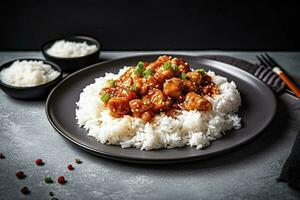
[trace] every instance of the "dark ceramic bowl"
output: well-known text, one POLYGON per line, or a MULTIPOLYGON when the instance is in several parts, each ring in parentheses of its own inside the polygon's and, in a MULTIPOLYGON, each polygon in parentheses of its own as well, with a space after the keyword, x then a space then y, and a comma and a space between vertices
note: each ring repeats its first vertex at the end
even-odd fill
POLYGON ((0 88, 8 95, 15 98, 28 100, 41 99, 46 97, 54 86, 59 83, 62 79, 62 72, 61 68, 57 65, 51 62, 40 59, 30 58, 26 58, 21 59, 17 59, 7 62, 0 66, 0 71, 5 68, 10 67, 13 63, 14 62, 18 60, 20 61, 24 60, 28 60, 43 61, 43 63, 48 64, 54 69, 60 73, 58 77, 51 81, 40 85, 27 87, 19 87, 5 84, 0 80, 0 88))
POLYGON ((77 70, 85 67, 95 63, 98 61, 100 53, 101 47, 100 42, 95 39, 91 37, 85 36, 73 36, 69 37, 61 38, 50 41, 46 43, 42 46, 42 52, 45 59, 55 63, 60 66, 63 72, 73 72, 77 70), (97 51, 87 55, 79 57, 66 58, 62 57, 58 57, 50 55, 45 51, 50 48, 55 42, 60 40, 63 40, 75 42, 87 42, 87 44, 92 45, 96 45, 97 47, 97 51))

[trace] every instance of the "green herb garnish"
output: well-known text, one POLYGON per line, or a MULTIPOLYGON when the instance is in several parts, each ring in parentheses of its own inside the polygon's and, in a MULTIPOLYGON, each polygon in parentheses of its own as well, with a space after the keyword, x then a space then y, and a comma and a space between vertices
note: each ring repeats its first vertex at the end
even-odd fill
POLYGON ((135 68, 134 73, 135 75, 140 76, 141 76, 145 68, 144 67, 144 63, 140 61, 135 68))
POLYGON ((137 65, 137 68, 142 69, 144 69, 144 62, 140 61, 137 65))
POLYGON ((49 192, 50 197, 51 196, 55 196, 53 192, 49 192))
POLYGON ((179 70, 179 66, 173 63, 172 65, 171 63, 171 67, 172 67, 174 71, 178 71, 179 70))
POLYGON ((197 72, 203 75, 204 74, 206 73, 204 69, 202 68, 198 68, 200 69, 196 69, 196 73, 197 72))
POLYGON ((44 182, 51 184, 49 183, 53 183, 53 181, 51 177, 49 176, 45 176, 44 180, 46 181, 44 182))
POLYGON ((164 63, 163 68, 165 71, 169 70, 171 66, 171 62, 169 61, 168 61, 164 63))
POLYGON ((184 79, 185 80, 187 76, 186 73, 181 73, 181 79, 184 79))
POLYGON ((115 87, 115 82, 117 81, 113 80, 109 80, 109 83, 110 87, 115 87))
POLYGON ((104 102, 107 102, 110 98, 110 94, 109 93, 105 93, 101 96, 101 100, 104 102))
POLYGON ((75 159, 75 161, 77 164, 81 164, 83 162, 79 159, 75 159))
POLYGON ((151 68, 148 68, 143 72, 143 76, 147 78, 148 76, 152 76, 154 73, 152 69, 151 68))
POLYGON ((133 84, 130 88, 131 91, 136 91, 137 89, 137 88, 136 84, 133 84))

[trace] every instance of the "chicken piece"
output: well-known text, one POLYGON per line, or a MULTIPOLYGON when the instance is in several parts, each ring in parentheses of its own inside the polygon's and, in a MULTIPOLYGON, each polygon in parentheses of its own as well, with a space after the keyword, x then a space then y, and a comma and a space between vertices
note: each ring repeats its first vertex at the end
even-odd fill
POLYGON ((207 111, 212 110, 212 106, 211 102, 199 95, 193 92, 189 92, 186 96, 186 98, 183 104, 183 105, 186 110, 190 110, 207 111))
POLYGON ((119 79, 115 81, 115 86, 118 87, 123 87, 128 88, 132 85, 133 81, 132 77, 131 76, 133 69, 134 68, 130 68, 122 75, 121 75, 119 79))
POLYGON ((144 122, 148 122, 152 120, 151 119, 155 116, 154 115, 152 111, 147 111, 143 113, 142 113, 141 117, 144 122))
POLYGON ((200 83, 202 79, 202 75, 200 73, 193 71, 194 72, 189 72, 186 74, 188 79, 198 84, 200 83))
POLYGON ((167 70, 162 69, 162 68, 161 66, 160 70, 159 70, 154 74, 154 78, 160 83, 162 83, 167 79, 172 78, 174 76, 173 69, 171 68, 167 70))
POLYGON ((139 78, 135 80, 133 86, 134 84, 136 91, 134 91, 142 95, 146 95, 148 92, 150 88, 148 84, 144 78, 139 78))
POLYGON ((109 99, 107 103, 107 107, 110 109, 110 114, 115 117, 122 117, 124 115, 129 114, 131 109, 130 108, 128 101, 125 97, 114 97, 110 99, 109 99))
POLYGON ((149 97, 144 97, 146 98, 150 98, 151 103, 153 104, 153 108, 152 109, 154 113, 160 111, 165 110, 170 107, 172 103, 171 99, 167 98, 160 89, 154 89, 149 92, 149 97))
POLYGON ((179 72, 182 73, 186 73, 190 71, 189 64, 182 59, 180 58, 173 58, 171 62, 172 63, 177 65, 178 67, 179 65, 179 72))
POLYGON ((183 80, 184 87, 186 91, 191 92, 196 92, 198 88, 196 84, 190 80, 183 80))
POLYGON ((147 111, 151 109, 153 106, 153 105, 150 101, 144 100, 145 101, 138 99, 134 99, 129 102, 129 105, 134 116, 136 117, 140 117, 142 113, 147 111))
POLYGON ((163 91, 164 95, 169 96, 173 98, 178 99, 181 95, 184 88, 184 84, 182 80, 178 78, 174 77, 166 81, 163 86, 163 91))

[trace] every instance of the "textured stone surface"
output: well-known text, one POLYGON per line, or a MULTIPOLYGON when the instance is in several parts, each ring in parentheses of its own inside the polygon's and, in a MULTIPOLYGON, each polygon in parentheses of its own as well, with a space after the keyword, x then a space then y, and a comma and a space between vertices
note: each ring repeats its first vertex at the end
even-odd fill
MULTIPOLYGON (((278 112, 273 122, 265 132, 253 141, 234 151, 221 156, 206 160, 190 163, 175 165, 151 166, 122 163, 94 156, 76 147, 55 132, 48 121, 45 114, 45 101, 23 101, 12 99, 0 91, 0 152, 4 153, 6 159, 0 160, 0 199, 18 199, 23 196, 18 190, 25 185, 32 191, 26 199, 50 199, 49 192, 53 191, 59 199, 90 199, 94 198, 105 199, 272 199, 299 199, 300 193, 291 189, 284 183, 277 183, 276 179, 291 149, 293 142, 300 127, 300 101, 287 94, 281 95, 278 99, 278 112), (56 183, 48 184, 44 183, 44 175, 49 175, 55 180, 59 175, 64 175, 67 181, 66 185, 60 185, 56 183), (17 170, 23 170, 27 177, 21 181, 14 176, 17 170), (38 158, 43 158, 45 166, 36 166, 34 161, 38 158), (67 164, 73 164, 76 170, 72 171, 67 170, 67 164), (79 158, 84 162, 79 165, 75 163, 75 158, 79 158)), ((300 78, 299 69, 300 53, 273 53, 274 57, 280 62, 286 64, 286 69, 296 77, 300 78)), ((40 53, 30 52, 24 53, 20 52, 8 53, 0 52, 0 63, 18 57, 41 57, 40 53)), ((201 52, 201 54, 223 54, 236 56, 250 60, 254 60, 256 53, 216 52, 201 52)), ((125 53, 115 52, 104 52, 101 57, 108 59, 126 55, 125 53)))

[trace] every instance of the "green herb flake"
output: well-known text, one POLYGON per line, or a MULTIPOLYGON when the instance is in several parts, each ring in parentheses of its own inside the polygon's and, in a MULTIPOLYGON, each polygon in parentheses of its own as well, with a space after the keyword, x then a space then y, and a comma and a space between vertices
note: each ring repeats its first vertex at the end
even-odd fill
POLYGON ((202 68, 198 68, 200 69, 196 69, 196 73, 197 72, 201 74, 205 74, 206 73, 204 69, 202 68))
POLYGON ((148 68, 143 72, 143 76, 147 78, 148 76, 152 76, 154 73, 152 69, 151 68, 148 68))
POLYGON ((184 79, 185 80, 187 76, 186 73, 181 73, 181 79, 184 79))
POLYGON ((137 89, 137 88, 136 84, 133 84, 130 88, 131 91, 136 91, 137 89))
POLYGON ((171 67, 172 67, 174 71, 178 71, 179 70, 179 66, 173 63, 172 65, 171 63, 171 67))
POLYGON ((107 102, 110 98, 110 94, 109 93, 105 93, 101 96, 101 100, 104 102, 107 102))
POLYGON ((53 181, 51 177, 49 176, 45 176, 44 180, 46 181, 44 182, 49 184, 54 182, 53 181))
POLYGON ((50 197, 51 196, 54 196, 54 193, 53 192, 49 192, 50 197))
POLYGON ((115 82, 117 81, 113 80, 109 80, 109 83, 110 87, 115 87, 115 82))
POLYGON ((79 159, 75 159, 75 161, 77 164, 81 164, 83 162, 79 159))
POLYGON ((140 61, 137 65, 137 69, 138 68, 142 70, 144 70, 144 62, 140 61))
POLYGON ((169 61, 168 61, 164 63, 163 68, 165 71, 169 70, 171 66, 171 62, 169 61))
POLYGON ((54 197, 52 198, 50 199, 52 200, 58 200, 58 198, 54 197))

